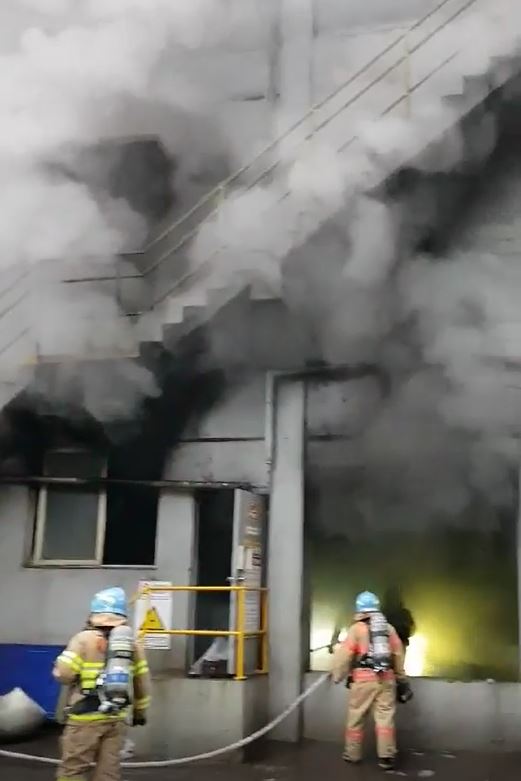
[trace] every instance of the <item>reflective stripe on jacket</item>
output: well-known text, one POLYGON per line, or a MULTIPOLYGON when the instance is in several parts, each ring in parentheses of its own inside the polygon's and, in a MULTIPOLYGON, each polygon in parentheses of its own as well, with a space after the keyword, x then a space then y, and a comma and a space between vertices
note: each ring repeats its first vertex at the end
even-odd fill
MULTIPOLYGON (((377 675, 372 669, 356 667, 360 660, 369 652, 370 644, 370 638, 369 627, 366 621, 356 619, 349 629, 347 637, 336 650, 333 659, 332 677, 334 681, 338 682, 345 678, 353 670, 357 677, 353 680, 370 680, 374 681, 377 675), (361 672, 370 674, 364 677, 361 672)), ((393 669, 386 674, 393 680, 395 676, 400 679, 405 679, 403 646, 397 633, 393 626, 389 624, 389 642, 393 660, 393 669)))
POLYGON ((355 668, 352 673, 352 679, 354 683, 367 682, 374 682, 378 680, 385 681, 391 681, 395 680, 395 675, 394 671, 390 670, 378 673, 368 668, 355 668))
MULTIPOLYGON (((106 665, 106 638, 102 631, 95 628, 85 630, 75 635, 70 641, 67 647, 56 659, 53 675, 60 683, 73 686, 68 705, 74 705, 81 702, 89 692, 96 694, 97 682, 106 665)), ((133 707, 135 711, 145 712, 150 704, 150 673, 142 644, 136 641, 134 651, 134 659, 131 668, 133 684, 133 707)), ((123 709, 116 715, 103 714, 96 711, 76 714, 72 713, 67 717, 71 721, 92 721, 125 719, 128 714, 128 709, 123 709)))

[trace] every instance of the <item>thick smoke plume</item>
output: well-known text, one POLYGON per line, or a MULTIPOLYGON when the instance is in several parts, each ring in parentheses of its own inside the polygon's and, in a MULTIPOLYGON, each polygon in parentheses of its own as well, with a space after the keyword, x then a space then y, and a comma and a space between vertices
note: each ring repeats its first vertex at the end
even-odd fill
MULTIPOLYGON (((129 415, 139 399, 156 392, 153 376, 130 361, 137 351, 137 336, 115 301, 114 286, 90 283, 59 284, 64 277, 113 276, 117 255, 123 251, 140 249, 148 227, 126 200, 99 193, 65 172, 81 152, 109 138, 157 131, 160 136, 162 127, 151 127, 143 117, 168 114, 161 75, 172 67, 172 55, 211 46, 229 31, 230 20, 225 20, 219 0, 77 0, 5 0, 0 11, 3 29, 10 32, 0 57, 0 179, 4 196, 0 225, 1 364, 3 377, 2 402, 7 402, 17 390, 20 364, 33 363, 36 356, 65 358, 58 382, 40 386, 40 392, 67 400, 78 391, 69 378, 83 376, 83 404, 94 416, 129 415), (104 365, 104 382, 92 383, 80 361, 101 357, 118 359, 116 370, 108 359, 104 365), (104 414, 107 392, 118 398, 104 414), (79 362, 67 368, 67 356, 79 362)), ((178 89, 167 94, 170 105, 196 103, 204 92, 178 78, 178 89)))
MULTIPOLYGON (((374 413, 354 447, 367 477, 360 490, 360 512, 368 521, 385 515, 389 524, 404 524, 404 518, 452 517, 462 512, 476 495, 492 506, 510 505, 515 491, 521 406, 521 334, 517 302, 521 294, 521 278, 516 257, 481 250, 478 242, 467 248, 456 245, 446 258, 417 257, 404 237, 404 222, 414 235, 414 220, 426 227, 436 219, 430 194, 402 204, 390 198, 378 200, 369 194, 401 163, 417 157, 415 164, 422 172, 437 174, 484 166, 498 143, 497 117, 485 111, 465 139, 460 132, 456 110, 438 99, 445 94, 463 91, 463 76, 489 75, 484 91, 489 92, 498 74, 493 57, 515 56, 519 45, 512 20, 521 21, 520 11, 510 3, 478 4, 476 10, 451 24, 438 46, 433 45, 419 66, 419 78, 463 45, 463 52, 445 67, 443 88, 414 95, 412 118, 396 115, 370 122, 354 109, 349 120, 359 138, 342 154, 319 133, 303 144, 283 148, 285 176, 270 176, 260 185, 229 195, 214 221, 204 225, 192 254, 196 266, 212 255, 213 268, 232 278, 247 273, 280 291, 285 257, 293 254, 296 273, 286 279, 284 294, 298 316, 311 320, 320 332, 323 358, 336 365, 368 360, 384 367, 390 379, 390 393, 374 413), (321 241, 311 241, 312 235, 328 220, 331 230, 321 241)), ((352 458, 346 453, 336 464, 337 471, 352 458)), ((388 90, 389 103, 396 94, 391 84, 388 90)), ((319 463, 312 465, 318 471, 328 469, 319 463)))
MULTIPOLYGON (((513 259, 458 247, 445 259, 412 258, 402 230, 411 210, 423 226, 433 219, 430 197, 407 204, 377 199, 370 193, 401 163, 413 157, 443 133, 443 141, 417 162, 424 172, 447 172, 485 161, 498 142, 495 116, 484 114, 471 145, 455 127, 456 114, 437 97, 463 89, 462 76, 485 74, 493 56, 514 53, 521 12, 510 2, 476 3, 476 11, 449 25, 434 44, 413 57, 413 78, 421 79, 463 44, 463 54, 448 62, 433 81, 434 86, 413 95, 411 119, 404 116, 404 106, 378 122, 373 119, 396 95, 400 72, 381 85, 378 106, 369 99, 343 113, 325 130, 300 143, 325 116, 318 112, 301 128, 301 137, 273 148, 268 160, 279 162, 277 170, 257 185, 227 194, 216 218, 204 224, 190 252, 193 267, 209 264, 210 276, 234 286, 238 279, 259 279, 280 294, 288 255, 293 272, 283 294, 296 315, 318 327, 323 358, 334 364, 369 360, 384 366, 391 380, 389 396, 378 407, 357 444, 357 453, 386 496, 396 490, 392 474, 407 474, 405 495, 393 496, 397 517, 404 503, 436 513, 457 512, 476 489, 497 504, 511 500, 510 470, 516 462, 521 379, 515 365, 521 351, 517 309, 521 280, 513 259), (336 150, 357 135, 341 155, 336 150)), ((104 268, 112 274, 115 255, 142 242, 147 226, 125 201, 105 196, 102 203, 85 184, 56 173, 77 149, 110 137, 146 132, 159 134, 174 153, 179 147, 165 129, 168 107, 204 117, 220 111, 218 81, 208 68, 198 81, 187 78, 174 54, 201 50, 234 35, 249 40, 258 20, 258 3, 193 0, 3 0, 2 15, 27 14, 0 62, 0 175, 7 197, 0 218, 0 248, 6 288, 20 274, 29 292, 22 303, 11 293, 10 333, 6 345, 21 332, 28 332, 0 355, 7 368, 33 356, 35 342, 50 355, 133 354, 138 342, 131 325, 121 318, 112 290, 84 284, 57 286, 66 266, 84 274, 104 268)), ((85 406, 102 419, 128 413, 141 397, 156 392, 151 375, 119 360, 113 383, 119 404, 106 406, 105 384, 81 378, 85 406)), ((243 136, 230 138, 230 155, 240 160, 259 143, 243 136)), ((79 368, 67 367, 61 387, 65 399, 76 393, 79 368)), ((295 118, 281 106, 285 122, 295 118)))

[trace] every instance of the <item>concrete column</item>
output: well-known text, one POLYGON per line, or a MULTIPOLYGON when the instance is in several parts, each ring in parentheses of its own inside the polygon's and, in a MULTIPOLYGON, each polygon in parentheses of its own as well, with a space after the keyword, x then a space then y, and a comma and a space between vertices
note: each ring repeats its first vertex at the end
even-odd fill
MULTIPOLYGON (((156 556, 158 570, 157 579, 172 581, 174 585, 192 585, 195 565, 196 525, 196 506, 193 494, 188 492, 178 492, 171 489, 163 489, 160 495, 158 511, 157 551, 156 556)), ((193 597, 190 592, 174 594, 173 609, 173 628, 180 629, 190 628, 193 618, 192 611, 193 597)), ((179 636, 173 638, 172 650, 164 664, 170 668, 184 670, 185 668, 189 638, 179 636)))
MULTIPOLYGON (((275 419, 276 423, 269 524, 268 559, 268 585, 270 593, 269 628, 269 650, 270 662, 269 685, 269 717, 273 718, 286 708, 301 693, 302 675, 302 649, 304 637, 302 616, 303 612, 304 484, 304 419, 305 387, 302 381, 281 380, 275 390, 275 419)), ((271 735, 275 740, 296 741, 300 738, 300 713, 295 713, 283 722, 271 735)))

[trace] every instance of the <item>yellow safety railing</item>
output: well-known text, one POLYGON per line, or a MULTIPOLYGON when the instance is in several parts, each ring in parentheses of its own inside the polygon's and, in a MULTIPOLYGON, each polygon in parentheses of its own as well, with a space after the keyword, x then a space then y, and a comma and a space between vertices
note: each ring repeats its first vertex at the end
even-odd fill
POLYGON ((245 670, 245 652, 246 640, 256 638, 260 641, 260 663, 254 674, 268 674, 268 593, 266 588, 235 585, 225 586, 146 586, 136 595, 135 599, 142 597, 149 598, 155 593, 182 592, 207 593, 223 593, 236 594, 237 600, 235 615, 235 628, 226 630, 173 629, 143 630, 140 636, 151 635, 167 635, 195 637, 199 636, 212 637, 235 637, 235 672, 234 679, 241 681, 246 679, 245 670), (246 593, 259 593, 260 601, 260 629, 251 631, 245 629, 246 609, 246 593))

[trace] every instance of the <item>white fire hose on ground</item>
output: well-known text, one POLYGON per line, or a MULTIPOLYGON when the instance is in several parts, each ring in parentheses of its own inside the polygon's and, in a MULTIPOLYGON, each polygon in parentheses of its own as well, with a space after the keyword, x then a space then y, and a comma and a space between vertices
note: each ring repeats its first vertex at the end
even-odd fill
MULTIPOLYGON (((123 762, 122 767, 132 769, 163 768, 188 764, 211 759, 240 749, 256 741, 271 731, 289 716, 293 712, 329 678, 329 673, 324 673, 278 716, 266 725, 250 735, 230 745, 200 754, 174 759, 139 762, 123 762)), ((8 759, 25 761, 48 765, 59 765, 59 759, 4 750, 0 750, 0 756, 8 759)))

